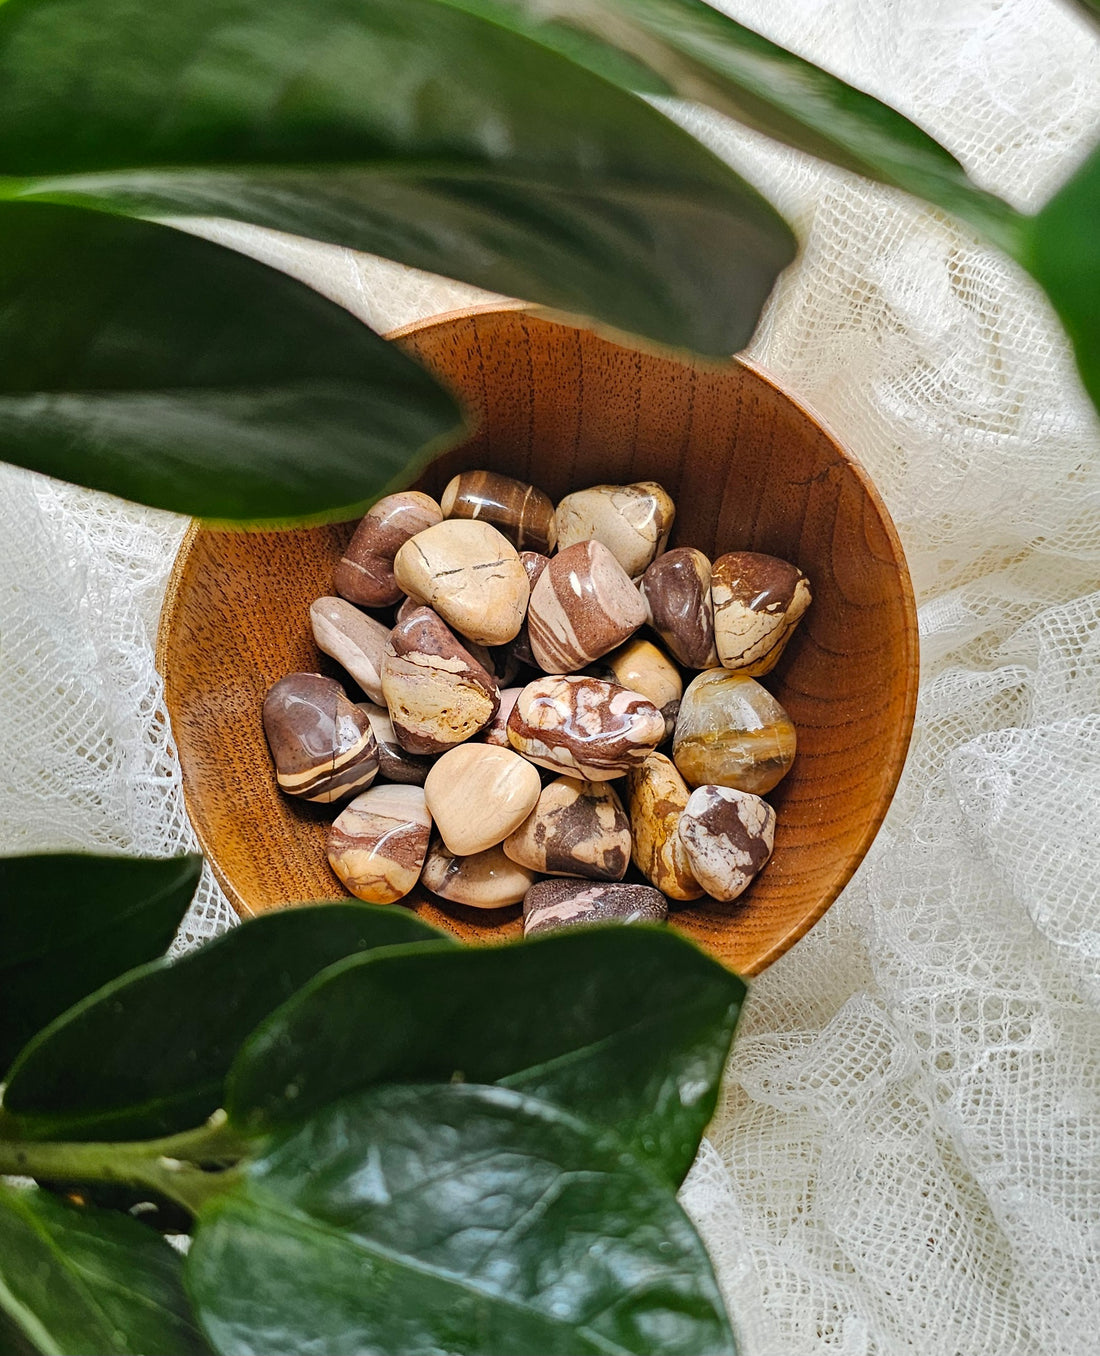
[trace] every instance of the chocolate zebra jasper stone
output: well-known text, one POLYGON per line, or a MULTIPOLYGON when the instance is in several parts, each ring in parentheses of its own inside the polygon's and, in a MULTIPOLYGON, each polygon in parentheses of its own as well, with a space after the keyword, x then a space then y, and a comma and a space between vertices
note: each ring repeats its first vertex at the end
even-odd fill
POLYGON ((535 764, 589 781, 604 781, 620 776, 642 762, 664 737, 665 719, 651 702, 637 693, 590 676, 559 676, 535 680, 522 690, 508 721, 508 735, 513 747, 535 764))
POLYGON ((328 834, 327 854, 332 869, 349 891, 360 900, 381 904, 391 903, 405 896, 417 882, 428 851, 432 821, 426 807, 424 790, 417 786, 388 784, 374 787, 355 798, 338 816, 328 834))
POLYGON ((596 540, 575 543, 552 557, 532 588, 527 617, 529 640, 535 660, 546 672, 556 674, 576 671, 612 650, 632 635, 646 620, 646 607, 634 585, 610 550, 596 540))
POLYGON ((367 716, 347 698, 337 681, 319 674, 297 673, 286 676, 274 684, 265 698, 262 714, 265 735, 276 766, 277 784, 285 793, 326 804, 366 789, 378 773, 377 743, 367 716))

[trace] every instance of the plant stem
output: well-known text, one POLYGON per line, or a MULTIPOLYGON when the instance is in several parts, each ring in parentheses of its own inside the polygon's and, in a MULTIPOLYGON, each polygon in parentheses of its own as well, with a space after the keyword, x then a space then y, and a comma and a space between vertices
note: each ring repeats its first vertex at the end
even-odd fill
POLYGON ((159 1139, 131 1142, 41 1142, 26 1140, 0 1140, 0 1173, 71 1182, 95 1182, 148 1187, 180 1204, 194 1213, 208 1200, 228 1189, 237 1176, 234 1166, 249 1148, 249 1141, 228 1126, 224 1111, 218 1110, 203 1125, 192 1130, 159 1139))

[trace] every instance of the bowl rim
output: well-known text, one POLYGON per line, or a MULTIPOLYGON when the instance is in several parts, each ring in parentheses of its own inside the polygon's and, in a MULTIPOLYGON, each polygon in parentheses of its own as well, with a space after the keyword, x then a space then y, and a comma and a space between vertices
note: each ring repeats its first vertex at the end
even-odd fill
MULTIPOLYGON (((915 722, 920 678, 920 647, 915 595, 904 547, 886 503, 864 465, 813 406, 791 392, 786 385, 756 361, 733 354, 729 360, 745 368, 778 393, 824 433, 851 470, 873 506, 887 536, 896 563, 903 618, 901 637, 904 659, 902 713, 892 733, 890 759, 892 774, 875 810, 850 853, 848 862, 813 910, 802 917, 762 955, 738 972, 746 977, 756 976, 775 962, 816 925, 849 884, 873 843, 890 809, 908 757, 915 722)), ((446 310, 390 329, 382 336, 388 340, 400 340, 435 327, 477 316, 522 311, 538 319, 575 328, 593 328, 541 308, 517 301, 493 301, 446 310)), ((200 533, 207 530, 232 530, 207 528, 201 519, 192 519, 182 538, 167 581, 158 623, 154 657, 157 670, 165 683, 170 636, 188 561, 200 533)), ((180 775, 187 817, 211 871, 239 918, 256 916, 251 908, 220 869, 202 827, 192 815, 187 778, 180 775)), ((691 362, 693 357, 660 349, 672 361, 691 362)), ((628 337, 603 335, 623 348, 628 337)), ((171 723, 165 697, 165 713, 171 723)), ((170 733, 173 749, 176 738, 170 733)))

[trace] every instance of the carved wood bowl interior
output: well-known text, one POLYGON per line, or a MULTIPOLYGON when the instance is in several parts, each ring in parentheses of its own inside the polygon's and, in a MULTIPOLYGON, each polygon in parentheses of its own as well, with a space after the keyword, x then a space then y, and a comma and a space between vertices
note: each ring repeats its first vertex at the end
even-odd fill
MULTIPOLYGON (((861 861, 890 803, 909 743, 917 688, 916 622, 911 586, 898 536, 867 474, 805 408, 752 366, 734 361, 720 369, 646 354, 518 310, 479 309, 445 316, 401 331, 395 338, 453 388, 473 415, 477 433, 430 465, 415 484, 437 498, 455 471, 488 467, 534 483, 554 499, 591 484, 656 479, 672 494, 678 509, 671 545, 693 545, 713 557, 745 548, 794 560, 810 578, 815 599, 775 671, 763 680, 796 722, 799 749, 793 769, 769 796, 778 818, 773 859, 741 899, 730 905, 707 900, 673 908, 671 924, 741 974, 757 974, 819 920, 861 861)), ((353 685, 314 645, 307 613, 313 598, 333 592, 332 572, 354 523, 275 533, 233 533, 194 527, 179 550, 162 617, 158 652, 190 816, 216 876, 240 915, 345 894, 325 859, 325 833, 338 808, 310 805, 278 793, 261 725, 261 703, 270 684, 291 671, 322 671, 353 685)), ((401 904, 468 942, 494 942, 520 935, 520 907, 486 913, 436 900, 419 887, 401 904)))

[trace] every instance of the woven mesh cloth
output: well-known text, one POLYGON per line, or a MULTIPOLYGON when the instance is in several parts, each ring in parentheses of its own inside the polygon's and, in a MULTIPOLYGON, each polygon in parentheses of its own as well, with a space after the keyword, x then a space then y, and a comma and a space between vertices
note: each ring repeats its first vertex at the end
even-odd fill
MULTIPOLYGON (((683 1196, 709 1242, 748 1355, 1093 1356, 1100 1342, 1100 531, 1100 429, 1078 386, 1067 347, 1043 299, 1018 271, 935 212, 798 156, 702 111, 675 109, 675 115, 770 194, 796 226, 804 249, 763 319, 751 353, 820 412, 871 471, 899 525, 920 601, 923 677, 913 749, 890 815, 862 869, 820 926, 754 984, 718 1114, 683 1196)), ((192 843, 151 649, 164 582, 185 523, 0 467, 0 838, 4 852, 73 847, 167 853, 192 843)), ((727 0, 728 11, 895 104, 937 134, 982 182, 1025 208, 1042 201, 1086 150, 1100 122, 1100 46, 1086 22, 1051 0, 727 0)), ((202 230, 285 267, 381 328, 464 303, 479 294, 392 265, 239 227, 208 224, 202 230)), ((232 923, 217 887, 207 878, 176 945, 189 946, 232 923)))

